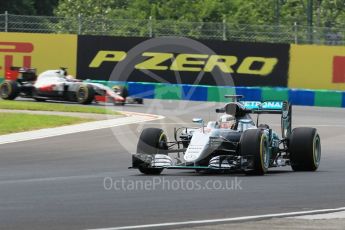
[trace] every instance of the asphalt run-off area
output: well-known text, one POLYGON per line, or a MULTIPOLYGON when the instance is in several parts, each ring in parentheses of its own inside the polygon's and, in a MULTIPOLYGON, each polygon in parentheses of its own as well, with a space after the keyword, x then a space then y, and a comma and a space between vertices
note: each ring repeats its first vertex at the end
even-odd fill
MULTIPOLYGON (((216 118, 214 111, 220 104, 180 101, 145 100, 145 105, 124 105, 123 110, 139 113, 158 114, 166 118, 161 119, 57 136, 0 145, 1 158, 0 163, 0 229, 115 229, 119 227, 134 226, 138 228, 172 228, 228 229, 227 222, 235 221, 233 229, 252 229, 256 226, 282 226, 294 228, 296 222, 300 227, 307 222, 311 226, 316 223, 319 227, 328 220, 321 221, 309 219, 277 219, 261 220, 283 213, 293 213, 290 215, 313 214, 313 210, 333 210, 345 206, 344 200, 345 188, 345 156, 343 148, 345 125, 345 110, 339 108, 305 107, 293 106, 293 127, 308 126, 317 128, 322 141, 322 158, 319 170, 315 172, 293 172, 290 167, 273 168, 264 176, 246 176, 242 174, 208 174, 185 170, 165 170, 159 177, 142 175, 136 169, 127 169, 131 164, 131 153, 135 153, 138 134, 144 127, 160 127, 167 131, 168 139, 173 138, 173 127, 188 126, 195 126, 191 121, 193 117, 201 117, 207 120, 216 118), (164 226, 163 223, 176 223, 164 226)), ((262 115, 259 123, 266 123, 279 133, 280 121, 279 115, 262 115)))

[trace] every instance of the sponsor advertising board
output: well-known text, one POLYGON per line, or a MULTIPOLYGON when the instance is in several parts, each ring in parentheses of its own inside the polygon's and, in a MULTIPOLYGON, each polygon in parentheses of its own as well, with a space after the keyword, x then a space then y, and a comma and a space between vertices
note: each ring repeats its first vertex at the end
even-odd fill
POLYGON ((56 69, 60 67, 67 67, 70 74, 74 75, 81 79, 104 80, 109 80, 113 69, 120 63, 130 62, 132 66, 129 66, 130 72, 128 76, 118 75, 112 76, 111 80, 116 81, 147 82, 162 83, 185 84, 214 85, 224 86, 216 78, 221 75, 216 73, 225 73, 233 79, 233 86, 244 87, 282 87, 312 89, 345 90, 345 47, 335 46, 300 45, 215 41, 197 41, 209 48, 213 52, 192 52, 187 49, 173 49, 161 46, 141 50, 134 59, 129 54, 133 48, 149 40, 148 38, 97 36, 18 33, 0 33, 0 77, 4 76, 6 70, 11 66, 30 67, 37 68, 38 73, 50 69, 56 69), (159 78, 152 78, 149 73, 152 73, 159 78), (204 73, 200 79, 200 72, 204 73))
POLYGON ((76 64, 77 42, 77 35, 65 35, 43 34, 19 33, 0 33, 0 77, 5 76, 5 71, 12 66, 37 68, 37 72, 39 73, 45 70, 52 69, 57 69, 60 67, 67 67, 70 74, 76 75, 76 64))
POLYGON ((288 88, 295 88, 318 89, 339 90, 345 90, 345 47, 337 46, 328 46, 306 45, 291 45, 290 54, 289 79, 288 88))
POLYGON ((146 82, 161 82, 160 79, 167 83, 192 84, 196 82, 201 85, 219 85, 216 79, 217 75, 216 71, 222 71, 223 73, 230 74, 233 79, 234 86, 274 86, 287 87, 289 52, 290 45, 286 44, 250 43, 222 41, 198 41, 215 52, 210 53, 196 52, 191 52, 187 49, 176 49, 176 51, 170 47, 159 46, 142 50, 142 52, 137 53, 134 57, 128 54, 132 48, 138 46, 143 42, 147 41, 147 38, 142 38, 95 36, 78 36, 78 45, 77 68, 78 78, 84 79, 105 80, 109 80, 113 70, 119 63, 124 62, 130 63, 129 68, 131 73, 124 78, 123 76, 112 76, 110 80, 117 81, 146 82), (197 80, 200 72, 204 72, 202 78, 197 80), (147 73, 152 73, 156 78, 147 73))

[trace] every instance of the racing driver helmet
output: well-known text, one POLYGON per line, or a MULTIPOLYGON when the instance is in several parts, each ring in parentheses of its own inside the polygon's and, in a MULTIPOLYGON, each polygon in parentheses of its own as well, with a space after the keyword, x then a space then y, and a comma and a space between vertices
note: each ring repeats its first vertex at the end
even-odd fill
POLYGON ((220 126, 220 128, 227 129, 234 129, 236 121, 235 120, 234 116, 227 114, 225 114, 221 116, 219 120, 220 126))

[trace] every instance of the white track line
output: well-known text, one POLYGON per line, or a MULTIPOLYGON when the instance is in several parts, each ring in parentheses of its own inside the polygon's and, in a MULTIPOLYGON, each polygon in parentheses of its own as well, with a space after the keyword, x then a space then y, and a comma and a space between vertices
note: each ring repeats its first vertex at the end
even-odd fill
POLYGON ((76 180, 87 179, 100 178, 104 178, 109 176, 109 172, 108 174, 103 173, 101 174, 86 175, 70 176, 53 177, 41 178, 36 178, 20 179, 6 180, 0 181, 0 185, 13 184, 31 183, 40 182, 52 182, 68 180, 76 180))
POLYGON ((341 208, 329 209, 324 209, 307 211, 293 212, 275 214, 271 214, 251 216, 247 216, 231 218, 216 219, 202 220, 188 221, 180 222, 160 223, 156 224, 138 225, 128 226, 116 227, 106 228, 88 229, 91 230, 112 230, 135 229, 141 229, 145 228, 164 227, 177 226, 186 225, 194 225, 214 223, 230 222, 243 221, 256 220, 273 218, 278 217, 288 217, 305 215, 312 214, 330 213, 331 212, 345 211, 345 207, 339 207, 341 208))
POLYGON ((340 212, 328 213, 322 214, 310 215, 306 215, 294 217, 288 217, 291 218, 299 219, 310 220, 322 220, 339 219, 345 219, 345 211, 338 211, 340 212))
POLYGON ((33 140, 64 135, 82 132, 91 131, 107 128, 144 122, 162 119, 165 117, 163 116, 149 114, 137 113, 125 112, 121 112, 128 117, 124 117, 113 119, 104 120, 89 122, 73 125, 50 128, 10 134, 0 136, 0 144, 16 143, 17 142, 33 140))

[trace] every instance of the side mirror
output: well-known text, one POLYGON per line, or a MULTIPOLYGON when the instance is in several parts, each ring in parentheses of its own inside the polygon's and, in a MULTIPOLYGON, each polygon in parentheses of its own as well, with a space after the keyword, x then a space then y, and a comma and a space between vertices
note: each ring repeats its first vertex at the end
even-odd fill
POLYGON ((203 123, 203 119, 201 118, 194 118, 192 119, 193 123, 203 123))
POLYGON ((235 103, 228 103, 227 105, 226 103, 224 110, 225 108, 225 113, 231 115, 235 117, 237 116, 237 113, 239 109, 237 104, 235 103))
POLYGON ((218 108, 214 110, 216 111, 214 112, 219 113, 225 113, 225 109, 223 108, 218 108))
POLYGON ((197 123, 201 124, 203 134, 204 132, 204 122, 202 118, 194 118, 192 119, 193 123, 197 123))

